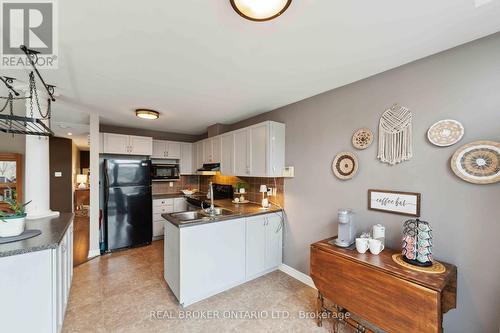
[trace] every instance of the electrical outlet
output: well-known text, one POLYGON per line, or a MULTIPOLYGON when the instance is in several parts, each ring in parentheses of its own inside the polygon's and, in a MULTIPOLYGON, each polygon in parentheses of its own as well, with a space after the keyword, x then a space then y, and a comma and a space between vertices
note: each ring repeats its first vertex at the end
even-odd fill
POLYGON ((267 190, 267 195, 269 196, 273 196, 274 191, 273 190, 275 189, 268 187, 267 190))
POLYGON ((173 187, 173 182, 169 182, 169 187, 173 187))
POLYGON ((62 172, 54 172, 54 177, 58 177, 56 178, 62 177, 62 172))

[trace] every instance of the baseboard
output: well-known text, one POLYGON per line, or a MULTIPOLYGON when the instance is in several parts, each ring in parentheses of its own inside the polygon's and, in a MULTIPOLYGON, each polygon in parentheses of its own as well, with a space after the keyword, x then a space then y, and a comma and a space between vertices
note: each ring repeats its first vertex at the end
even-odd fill
POLYGON ((101 255, 100 250, 96 249, 98 250, 89 250, 88 258, 91 259, 89 258, 93 258, 101 255))
POLYGON ((279 270, 298 280, 307 285, 315 289, 317 289, 316 288, 312 279, 310 276, 303 273, 285 264, 281 264, 279 268, 279 270))

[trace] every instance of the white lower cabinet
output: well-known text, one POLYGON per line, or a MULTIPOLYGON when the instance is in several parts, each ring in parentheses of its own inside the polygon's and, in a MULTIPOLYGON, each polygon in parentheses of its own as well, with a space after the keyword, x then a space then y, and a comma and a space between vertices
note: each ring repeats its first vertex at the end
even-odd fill
POLYGON ((277 268, 282 262, 282 214, 268 214, 247 218, 246 221, 246 274, 248 280, 262 275, 277 268))
POLYGON ((173 198, 157 199, 153 200, 153 239, 155 240, 162 239, 164 234, 164 229, 166 221, 161 215, 175 212, 179 212, 187 210, 187 204, 184 197, 177 198, 173 198))
POLYGON ((0 258, 0 294, 2 298, 0 306, 2 332, 22 332, 57 333, 61 332, 70 291, 73 272, 73 224, 71 224, 58 247, 54 249, 50 249, 0 258))
POLYGON ((237 218, 232 220, 178 228, 167 221, 165 226, 164 261, 164 278, 181 305, 187 306, 231 288, 279 268, 282 261, 282 213, 273 213, 247 218, 237 218))

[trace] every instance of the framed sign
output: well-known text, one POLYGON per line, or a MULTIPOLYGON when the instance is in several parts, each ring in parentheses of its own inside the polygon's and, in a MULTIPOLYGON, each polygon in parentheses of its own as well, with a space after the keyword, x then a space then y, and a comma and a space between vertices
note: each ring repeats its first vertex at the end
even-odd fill
POLYGON ((368 192, 368 209, 378 211, 410 216, 416 217, 420 217, 420 208, 421 194, 419 193, 382 190, 376 190, 370 189, 368 192))

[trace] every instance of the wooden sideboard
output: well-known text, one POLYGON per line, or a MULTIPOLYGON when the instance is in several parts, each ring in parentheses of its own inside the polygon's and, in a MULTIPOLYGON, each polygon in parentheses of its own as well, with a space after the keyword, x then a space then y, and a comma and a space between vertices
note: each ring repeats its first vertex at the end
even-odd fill
MULTIPOLYGON (((439 261, 446 267, 446 272, 439 274, 433 274, 415 271, 403 267, 392 261, 392 255, 400 252, 387 248, 378 255, 373 255, 368 251, 363 255, 354 250, 340 248, 328 243, 335 238, 331 238, 310 245, 310 274, 318 290, 318 317, 322 318, 323 313, 328 310, 324 307, 323 298, 327 298, 337 306, 388 332, 442 332, 442 318, 444 313, 456 307, 456 281, 457 273, 456 266, 439 261)), ((321 326, 321 319, 319 319, 317 324, 321 326)))

